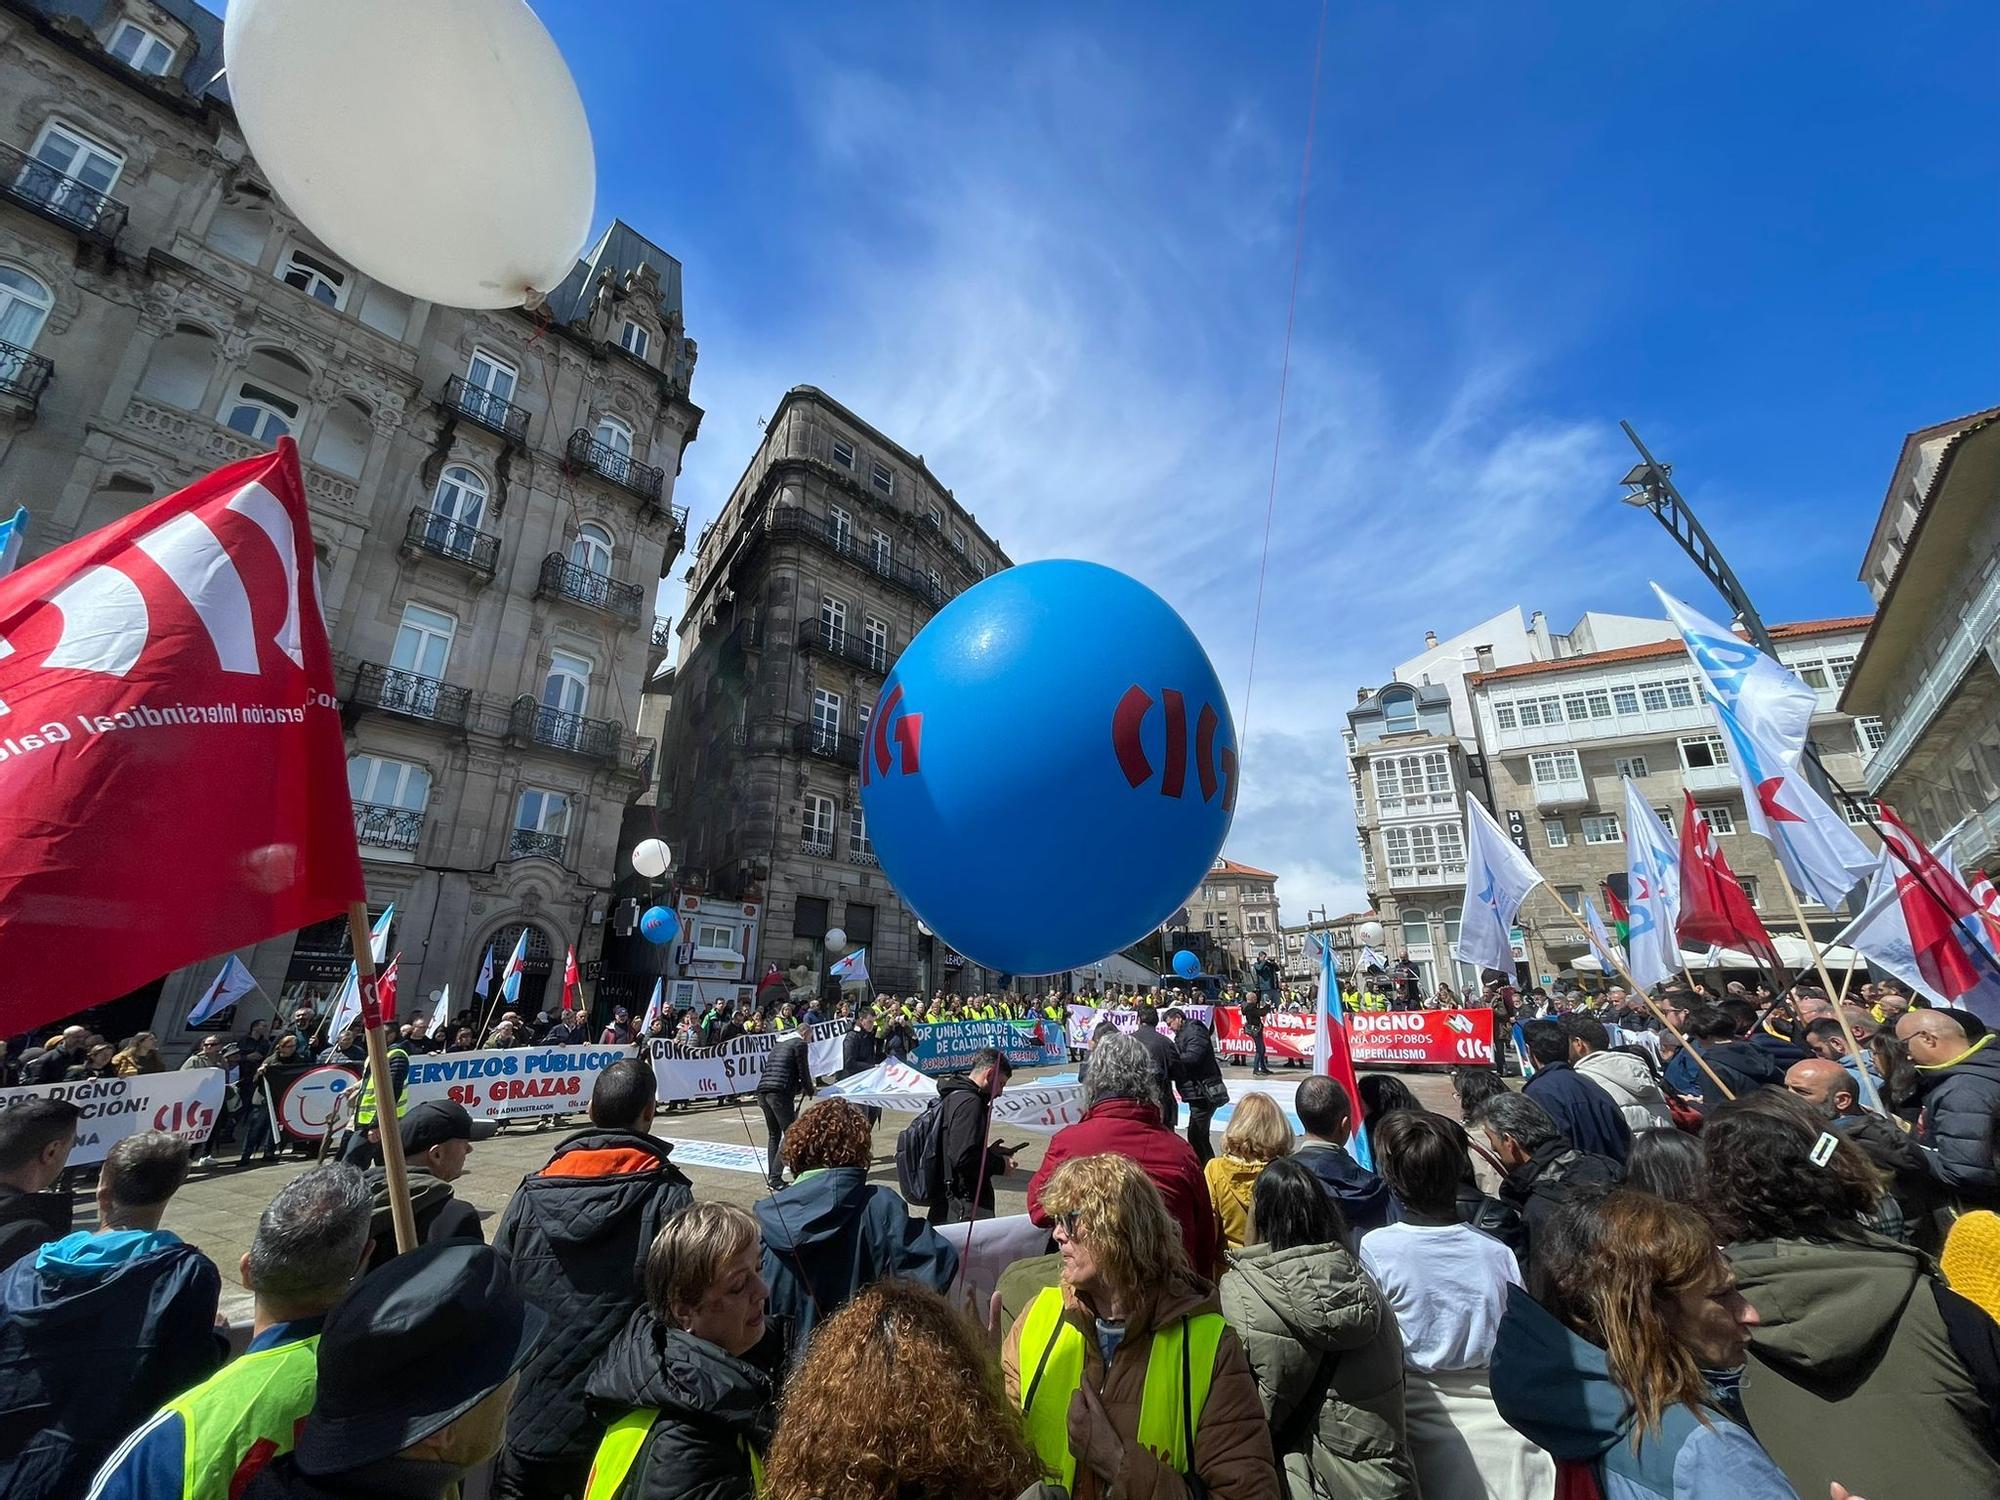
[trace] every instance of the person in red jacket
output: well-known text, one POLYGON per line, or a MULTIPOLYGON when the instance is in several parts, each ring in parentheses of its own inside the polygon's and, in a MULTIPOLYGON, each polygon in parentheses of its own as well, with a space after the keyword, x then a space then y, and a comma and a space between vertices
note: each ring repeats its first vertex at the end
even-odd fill
POLYGON ((1058 1167, 1074 1158, 1110 1153, 1131 1159, 1157 1187, 1170 1214, 1180 1227, 1189 1260, 1197 1275, 1213 1280, 1221 1271, 1221 1227, 1194 1150, 1180 1136, 1164 1127, 1152 1062, 1144 1046, 1131 1035, 1113 1035, 1096 1044, 1090 1054, 1085 1083, 1086 1112, 1083 1119, 1055 1134, 1027 1192, 1028 1211, 1035 1224, 1050 1227, 1054 1219, 1042 1206, 1041 1193, 1058 1167))

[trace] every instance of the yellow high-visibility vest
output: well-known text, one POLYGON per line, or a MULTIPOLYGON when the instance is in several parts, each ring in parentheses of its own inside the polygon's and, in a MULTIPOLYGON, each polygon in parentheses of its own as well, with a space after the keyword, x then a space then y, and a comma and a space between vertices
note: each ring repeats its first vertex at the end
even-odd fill
MULTIPOLYGON (((632 1468, 659 1413, 650 1409, 639 1409, 629 1413, 610 1426, 595 1455, 586 1486, 584 1500, 614 1500, 632 1468)), ((746 1439, 739 1437, 738 1444, 748 1460, 755 1494, 761 1497, 767 1491, 762 1457, 746 1439)))
MULTIPOLYGON (((373 1067, 365 1071, 362 1089, 355 1111, 355 1124, 362 1129, 372 1128, 376 1123, 375 1082, 373 1067)), ((396 1057, 402 1057, 405 1067, 404 1079, 397 1091, 394 1113, 399 1121, 407 1111, 408 1099, 408 1073, 409 1057, 407 1052, 399 1046, 389 1048, 388 1057, 392 1065, 396 1057)))

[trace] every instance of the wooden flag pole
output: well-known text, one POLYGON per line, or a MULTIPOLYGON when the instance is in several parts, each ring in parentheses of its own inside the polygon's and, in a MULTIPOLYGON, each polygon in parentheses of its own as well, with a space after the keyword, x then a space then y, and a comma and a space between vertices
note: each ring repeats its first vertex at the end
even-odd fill
POLYGON ((398 1254, 417 1249, 417 1236, 399 1128, 400 1121, 376 983, 370 923, 365 902, 355 902, 349 907, 349 924, 371 1078, 376 1106, 376 1122, 398 1254))
POLYGON ((1844 1011, 1844 988, 1837 999, 1818 945, 1809 928, 1799 899, 1781 862, 1779 868, 1780 883, 1787 896, 1788 902, 1812 954, 1815 966, 1824 985, 1850 1055, 1854 1059, 1865 1102, 1870 1109, 1886 1114, 1878 1087, 1868 1071, 1867 1062, 1844 1011))
MULTIPOLYGON (((1721 1092, 1725 1099, 1735 1099, 1735 1095, 1698 1050, 1693 1047, 1684 1034, 1670 1022, 1645 987, 1639 984, 1624 964, 1617 961, 1614 953, 1613 962, 1619 974, 1653 1014, 1721 1092)), ((1557 904, 1567 918, 1585 938, 1587 947, 1594 948, 1590 932, 1581 919, 1560 897, 1556 896, 1557 904)), ((1555 894, 1544 882, 1543 888, 1555 894)))

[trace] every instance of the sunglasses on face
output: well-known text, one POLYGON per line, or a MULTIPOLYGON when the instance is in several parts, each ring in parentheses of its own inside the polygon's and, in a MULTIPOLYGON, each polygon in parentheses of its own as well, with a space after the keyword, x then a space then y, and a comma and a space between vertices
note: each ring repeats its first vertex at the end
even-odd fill
POLYGON ((1064 1238, 1070 1240, 1077 1240, 1083 1216, 1081 1210, 1074 1209, 1055 1216, 1054 1227, 1060 1230, 1064 1238))

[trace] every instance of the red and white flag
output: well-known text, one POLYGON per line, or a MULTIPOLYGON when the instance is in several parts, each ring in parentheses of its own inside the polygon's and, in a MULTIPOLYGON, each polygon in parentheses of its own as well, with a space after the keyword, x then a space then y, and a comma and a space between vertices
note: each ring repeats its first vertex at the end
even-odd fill
POLYGON ((381 1017, 384 1022, 393 1021, 396 1014, 396 1001, 400 955, 399 951, 386 968, 376 978, 376 988, 381 1017))
POLYGON ((1990 994, 1995 987, 1995 958, 1986 946, 1986 911, 1959 878, 1885 803, 1879 807, 1879 821, 1886 841, 1898 858, 1896 888, 1917 966, 1928 988, 1954 1004, 1966 1004, 1984 1017, 1994 1006, 1990 994))
POLYGON ((316 578, 309 518, 295 446, 283 439, 276 453, 234 464, 0 578, 0 1034, 28 1030, 137 989, 173 970, 343 913, 364 891, 347 790, 344 744, 316 578))
POLYGON ((573 1009, 573 998, 579 984, 579 974, 573 946, 567 946, 562 997, 562 1008, 573 1009))
POLYGON ((1773 942, 1739 880, 1729 866, 1705 820, 1700 817, 1691 793, 1686 794, 1680 849, 1681 902, 1676 931, 1679 940, 1691 946, 1709 944, 1746 951, 1770 972, 1775 984, 1782 966, 1773 942))

